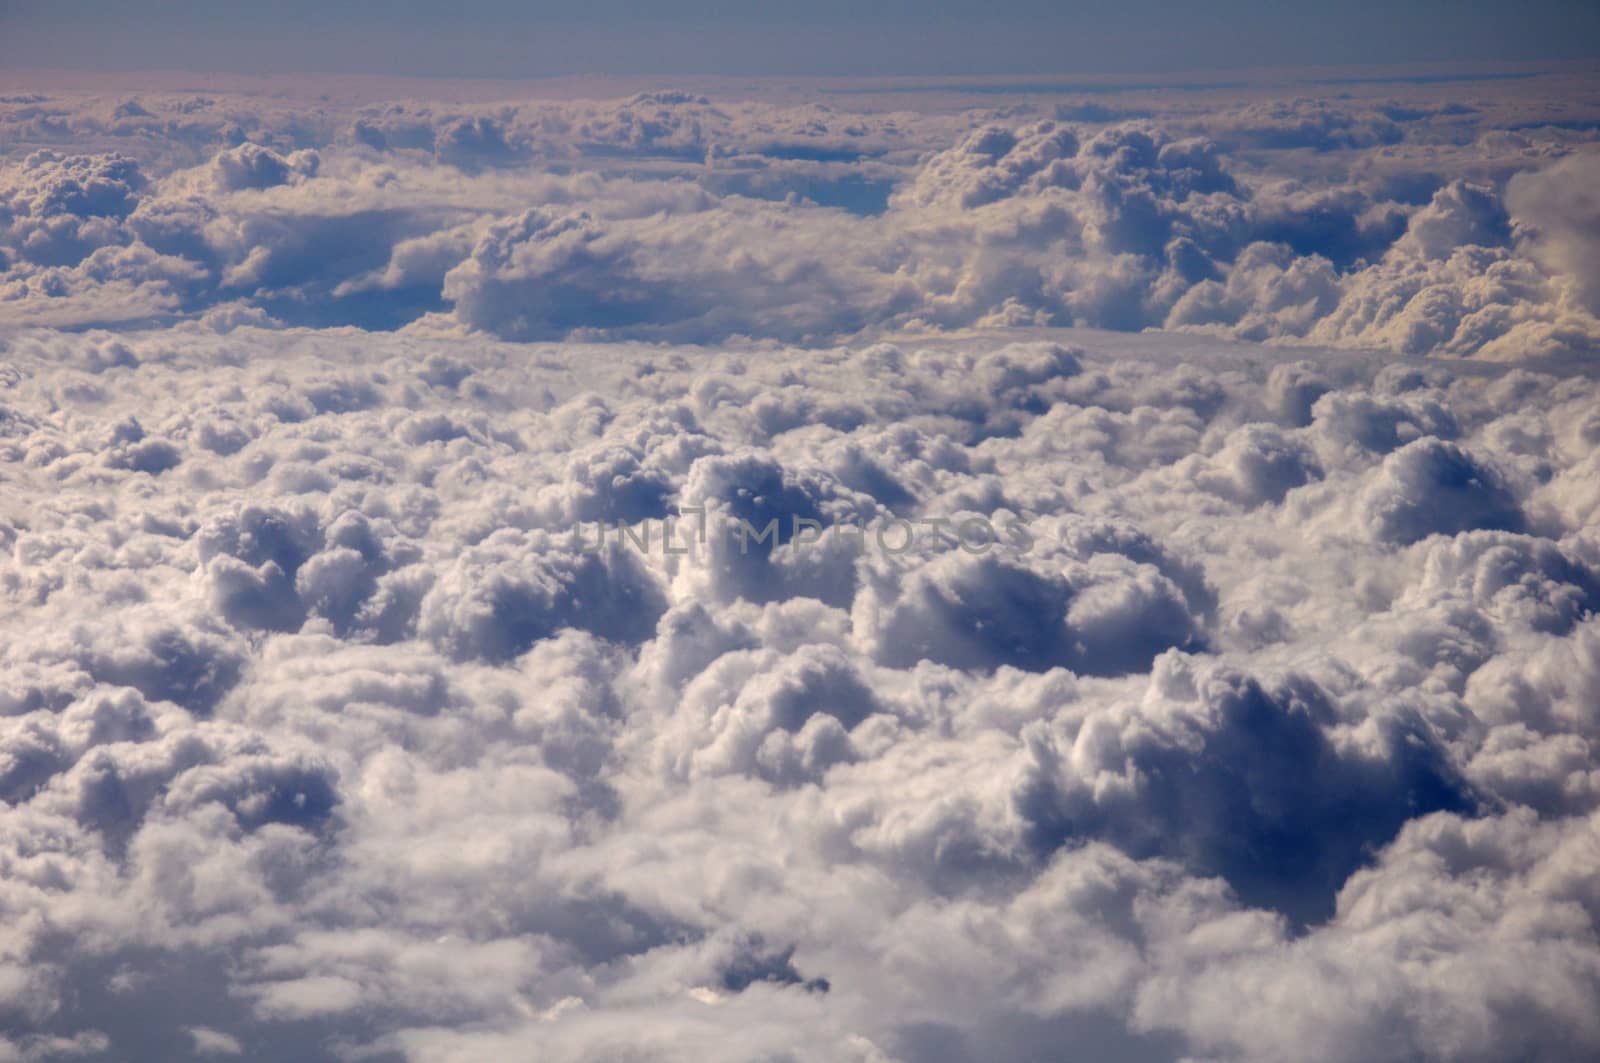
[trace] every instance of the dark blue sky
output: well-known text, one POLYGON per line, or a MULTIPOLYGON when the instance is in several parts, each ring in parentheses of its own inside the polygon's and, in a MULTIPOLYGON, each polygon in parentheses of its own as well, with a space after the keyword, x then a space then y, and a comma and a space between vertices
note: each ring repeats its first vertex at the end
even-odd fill
POLYGON ((1511 61, 1590 58, 1600 55, 1600 3, 1595 0, 1354 0, 1315 4, 1297 0, 1221 0, 1212 3, 1139 0, 912 0, 777 2, 770 0, 529 0, 463 0, 450 4, 394 0, 259 0, 251 4, 165 0, 0 0, 0 66, 108 69, 175 69, 261 73, 306 71, 522 78, 574 74, 873 75, 1099 73, 1238 69, 1282 66, 1511 61))

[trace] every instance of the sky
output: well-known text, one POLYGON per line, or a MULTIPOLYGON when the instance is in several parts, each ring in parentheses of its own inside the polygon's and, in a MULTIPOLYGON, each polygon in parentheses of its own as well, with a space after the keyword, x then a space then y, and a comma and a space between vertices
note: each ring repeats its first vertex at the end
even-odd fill
POLYGON ((1600 8, 1583 0, 1536 0, 1518 5, 1479 0, 1353 0, 1343 3, 1243 0, 1202 3, 1016 0, 853 3, 698 0, 568 2, 488 0, 443 4, 289 0, 276 4, 9 0, 0 5, 0 64, 91 69, 174 69, 260 73, 323 72, 513 78, 584 74, 700 74, 820 76, 1112 73, 1391 63, 1478 63, 1590 59, 1600 56, 1600 8))

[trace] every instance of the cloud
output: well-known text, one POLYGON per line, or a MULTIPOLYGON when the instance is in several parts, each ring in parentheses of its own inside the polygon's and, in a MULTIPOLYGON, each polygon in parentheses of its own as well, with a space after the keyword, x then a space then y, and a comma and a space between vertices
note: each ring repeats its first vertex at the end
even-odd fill
POLYGON ((264 189, 287 184, 294 178, 304 178, 315 174, 319 160, 315 151, 297 152, 285 157, 267 148, 248 142, 235 148, 218 153, 211 162, 212 179, 218 191, 226 193, 249 189, 264 189))
MULTIPOLYGON (((1505 921, 1498 938, 1544 973, 1476 962, 1483 910, 1447 906, 1434 990, 1405 988, 1407 915, 1371 899, 1390 891, 1451 899, 1484 871, 1427 855, 1426 831, 1518 821, 1558 839, 1600 796, 1586 715, 1599 573, 1592 545, 1540 493, 1589 476, 1589 379, 1393 367, 1362 359, 1298 363, 1200 338, 1079 336, 1080 345, 983 339, 786 353, 625 345, 545 346, 245 327, 223 335, 193 326, 120 334, 12 334, 6 476, 33 504, 8 514, 5 786, 17 910, 36 914, 6 947, 36 971, 3 999, 41 1037, 104 1036, 109 1052, 207 1052, 346 1043, 412 1054, 494 1055, 530 1043, 582 1060, 645 1042, 686 1057, 744 1027, 781 1049, 827 1058, 1020 1057, 1070 1035, 1121 1058, 1271 1058, 1301 1040, 1329 1053, 1450 1055, 1463 1041, 1450 1016, 1482 1008, 1480 1043, 1513 1046, 1592 991, 1579 911, 1542 884, 1552 923, 1505 921), (125 1006, 78 989, 121 963, 131 1001, 182 981, 161 956, 180 948, 217 968, 218 999, 179 1017, 135 1023, 125 1006), (1270 987, 1357 964, 1403 1006, 1343 998, 1331 1012, 1271 1004, 1270 987), (165 441, 177 463, 131 458, 149 440, 165 441), (772 518, 773 539, 738 547, 772 518), (668 516, 685 552, 665 552, 668 516)), ((1494 875, 1544 877, 1533 849, 1517 849, 1494 875)))
POLYGON ((937 114, 851 113, 807 103, 739 103, 668 91, 618 100, 479 105, 402 102, 301 115, 230 101, 229 121, 218 123, 219 100, 41 101, 13 105, 12 116, 51 114, 51 148, 14 159, 5 171, 0 290, 19 320, 51 325, 183 319, 234 303, 294 324, 461 329, 517 340, 605 336, 703 342, 758 335, 798 342, 1014 324, 1199 329, 1250 339, 1513 359, 1586 351, 1599 333, 1581 247, 1582 211, 1582 156, 1561 144, 1531 158, 1512 141, 1482 141, 1494 167, 1465 176, 1443 173, 1411 144, 1476 129, 1510 137, 1499 112, 1426 99, 1337 105, 1316 98, 1225 107, 1200 120, 1186 107, 1093 126, 1035 118, 1028 108, 937 114), (1388 152, 1369 174, 1332 179, 1297 156, 1304 146, 1323 152, 1388 152), (82 153, 90 134, 131 123, 110 152, 82 153))
POLYGON ((1594 335, 1581 132, 1508 128, 1569 111, 1521 82, 1459 105, 1439 86, 1359 86, 1270 107, 1240 94, 1106 100, 1105 113, 967 100, 906 111, 669 91, 601 101, 315 103, 173 93, 1 100, 0 225, 0 872, 0 1058, 194 1058, 1023 1060, 1076 1048, 1111 1061, 1582 1058, 1598 1052, 1600 701, 1600 385, 1581 354, 1594 335), (851 182, 876 182, 872 211, 846 201, 851 182))
POLYGON ((1592 177, 1600 160, 1592 154, 1575 155, 1544 170, 1519 172, 1507 185, 1507 202, 1518 221, 1529 228, 1534 257, 1547 266, 1553 274, 1568 281, 1589 311, 1600 313, 1600 259, 1592 236, 1597 208, 1592 192, 1592 177))
POLYGON ((1373 537, 1381 541, 1409 544, 1432 534, 1450 534, 1477 528, 1516 531, 1522 529, 1523 517, 1501 475, 1452 444, 1425 438, 1401 448, 1386 459, 1373 482, 1360 494, 1357 504, 1373 537))

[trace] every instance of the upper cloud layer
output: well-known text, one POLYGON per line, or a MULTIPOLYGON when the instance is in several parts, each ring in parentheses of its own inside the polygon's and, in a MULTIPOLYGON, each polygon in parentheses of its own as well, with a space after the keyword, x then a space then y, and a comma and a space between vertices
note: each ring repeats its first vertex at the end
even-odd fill
POLYGON ((0 127, 15 145, 0 168, 0 304, 10 320, 62 326, 193 317, 484 333, 507 339, 631 337, 705 343, 744 335, 800 342, 1014 324, 1203 330, 1240 338, 1507 359, 1589 352, 1597 338, 1595 257, 1585 250, 1593 140, 1560 93, 1585 101, 1585 83, 1553 80, 1465 103, 1426 86, 1272 102, 1207 97, 1114 114, 1063 106, 1048 120, 1034 104, 924 114, 716 100, 677 91, 607 102, 286 106, 240 98, 17 98, 0 105, 0 127))

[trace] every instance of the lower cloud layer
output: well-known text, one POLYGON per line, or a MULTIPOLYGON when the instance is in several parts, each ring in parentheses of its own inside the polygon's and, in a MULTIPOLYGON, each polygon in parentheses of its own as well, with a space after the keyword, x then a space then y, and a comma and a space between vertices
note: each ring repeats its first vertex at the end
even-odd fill
POLYGON ((0 1056, 498 1059, 1022 1060, 1073 1052, 1099 1059, 1356 1060, 1578 1058, 1600 1053, 1600 776, 1592 750, 1600 732, 1600 389, 1588 378, 1323 356, 1315 363, 1190 337, 1059 336, 801 351, 445 342, 395 335, 183 328, 122 335, 7 332, 0 367, 0 913, 0 1056), (837 529, 891 521, 1027 529, 979 548, 955 535, 852 540, 837 529), (638 529, 692 510, 708 518, 685 554, 638 546, 638 529), (721 533, 779 520, 778 549, 721 533), (792 542, 796 518, 834 533, 792 542))

